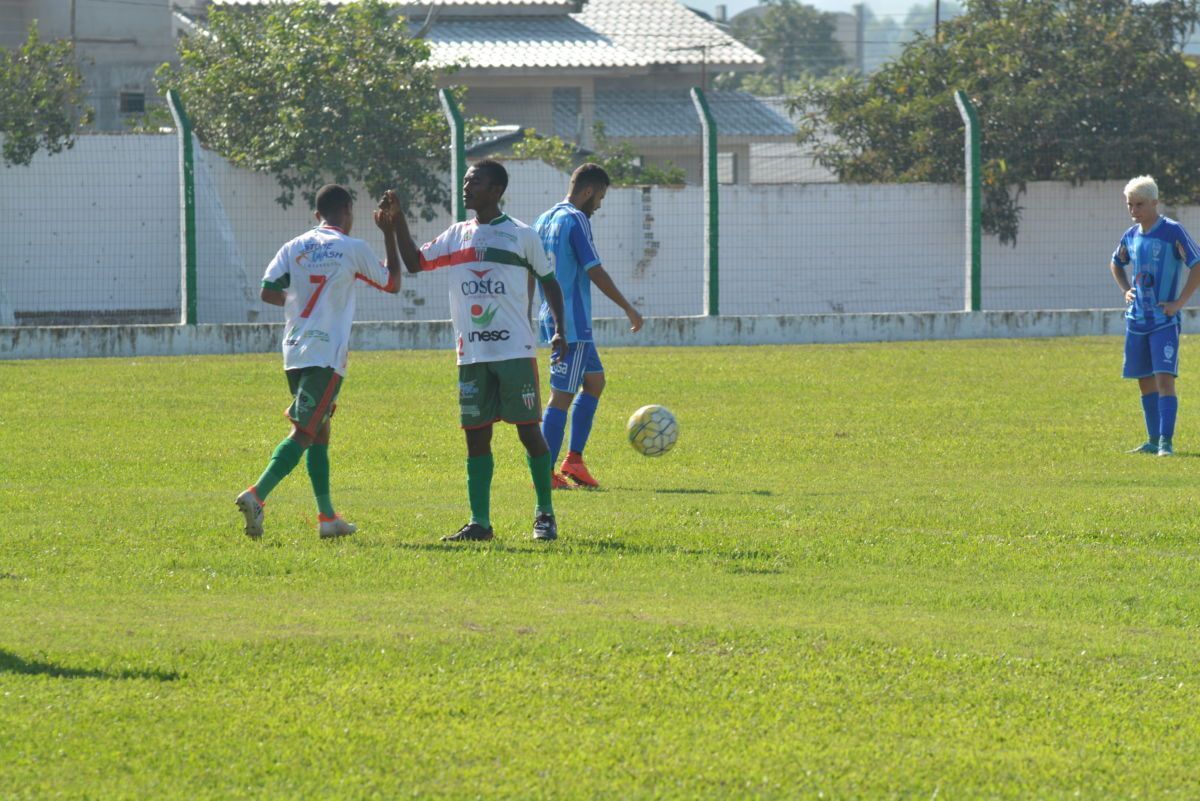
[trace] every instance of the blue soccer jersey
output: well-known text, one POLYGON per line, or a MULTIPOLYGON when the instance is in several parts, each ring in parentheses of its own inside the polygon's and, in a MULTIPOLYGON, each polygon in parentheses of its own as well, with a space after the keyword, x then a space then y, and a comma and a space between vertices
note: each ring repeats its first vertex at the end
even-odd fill
MULTIPOLYGON (((545 249, 552 259, 556 278, 561 288, 564 301, 564 334, 568 342, 592 341, 591 282, 588 271, 601 263, 594 247, 589 217, 570 203, 564 201, 542 214, 533 225, 541 237, 545 249)), ((548 341, 553 334, 553 320, 543 296, 539 317, 542 336, 548 341)))
POLYGON ((1150 333, 1166 327, 1179 324, 1179 314, 1169 318, 1158 304, 1176 300, 1185 282, 1186 270, 1200 261, 1200 249, 1180 223, 1161 215, 1150 230, 1144 233, 1138 224, 1133 225, 1122 237, 1112 257, 1112 262, 1121 267, 1131 266, 1130 280, 1135 295, 1125 312, 1128 330, 1135 333, 1150 333))

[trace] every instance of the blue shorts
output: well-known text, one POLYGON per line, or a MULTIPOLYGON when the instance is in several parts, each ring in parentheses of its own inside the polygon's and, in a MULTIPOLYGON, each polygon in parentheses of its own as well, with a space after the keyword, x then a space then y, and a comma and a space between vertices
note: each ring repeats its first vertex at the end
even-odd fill
POLYGON ((1171 325, 1148 334, 1127 332, 1126 336, 1123 374, 1123 378, 1138 379, 1161 373, 1178 376, 1180 330, 1178 325, 1171 325))
POLYGON ((560 362, 550 364, 550 386, 554 390, 574 395, 581 388, 584 374, 591 373, 603 373, 604 369, 594 343, 589 341, 569 343, 567 356, 560 362))

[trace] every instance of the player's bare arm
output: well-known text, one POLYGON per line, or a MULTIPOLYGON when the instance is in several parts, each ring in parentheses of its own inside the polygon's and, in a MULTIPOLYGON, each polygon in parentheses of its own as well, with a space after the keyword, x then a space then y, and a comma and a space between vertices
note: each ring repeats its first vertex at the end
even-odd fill
POLYGON ((632 304, 627 300, 616 286, 611 277, 601 265, 597 265, 588 270, 588 276, 594 285, 625 312, 630 322, 630 331, 637 333, 642 327, 644 322, 642 316, 632 304))
POLYGON ((394 223, 393 237, 400 256, 409 273, 417 273, 421 271, 419 251, 413 240, 408 226, 406 217, 397 197, 392 190, 388 190, 380 202, 380 209, 388 212, 394 223))
POLYGON ((1124 268, 1114 262, 1110 262, 1110 270, 1127 303, 1133 302, 1134 298, 1134 292, 1130 284, 1124 268))
POLYGON ((379 208, 374 211, 374 221, 377 227, 383 232, 386 252, 386 268, 389 274, 389 279, 384 291, 394 294, 399 292, 401 281, 400 268, 401 260, 396 239, 396 210, 400 208, 393 192, 388 190, 379 204, 379 208))
POLYGON ((563 332, 564 308, 561 287, 552 275, 541 280, 541 287, 554 322, 555 331, 550 341, 553 362, 561 361, 567 355, 568 347, 563 332))
POLYGON ((1164 302, 1159 304, 1163 309, 1165 314, 1169 317, 1173 317, 1185 306, 1192 295, 1200 285, 1200 271, 1194 266, 1189 269, 1189 277, 1176 300, 1169 302, 1164 302))

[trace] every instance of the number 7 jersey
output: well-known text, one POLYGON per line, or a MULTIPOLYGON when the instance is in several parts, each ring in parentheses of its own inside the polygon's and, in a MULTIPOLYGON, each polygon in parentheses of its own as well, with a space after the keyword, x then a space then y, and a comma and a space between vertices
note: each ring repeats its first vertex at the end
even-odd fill
POLYGON ((285 294, 285 326, 282 347, 285 370, 307 367, 331 367, 340 375, 345 375, 351 327, 355 310, 355 282, 361 280, 383 290, 389 279, 388 271, 365 241, 350 237, 334 226, 322 225, 299 236, 283 245, 267 268, 262 283, 263 288, 283 290, 285 294))

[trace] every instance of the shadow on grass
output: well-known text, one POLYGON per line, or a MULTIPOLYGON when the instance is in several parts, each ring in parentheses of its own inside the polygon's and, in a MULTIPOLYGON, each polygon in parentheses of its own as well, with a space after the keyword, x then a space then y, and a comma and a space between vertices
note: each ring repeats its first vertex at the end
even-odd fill
POLYGON ((708 550, 678 546, 670 543, 654 544, 633 544, 611 538, 601 539, 568 539, 550 543, 494 540, 484 543, 400 542, 389 543, 388 546, 406 550, 428 552, 477 551, 481 550, 517 554, 560 555, 567 556, 583 552, 604 555, 659 556, 682 556, 721 562, 731 573, 773 575, 785 572, 777 554, 761 550, 708 550))
POLYGON ((57 678, 88 678, 112 680, 146 679, 161 681, 174 681, 179 679, 180 675, 173 671, 124 669, 115 671, 63 667, 52 663, 26 659, 0 648, 0 673, 12 673, 31 676, 42 675, 57 678))
MULTIPOLYGON (((772 497, 774 493, 768 490, 746 490, 742 491, 718 490, 703 488, 656 488, 648 491, 654 494, 707 495, 711 496, 726 495, 740 495, 772 497)), ((607 489, 623 491, 645 491, 645 488, 633 487, 611 487, 607 489)), ((591 493, 598 490, 586 490, 591 493)))

